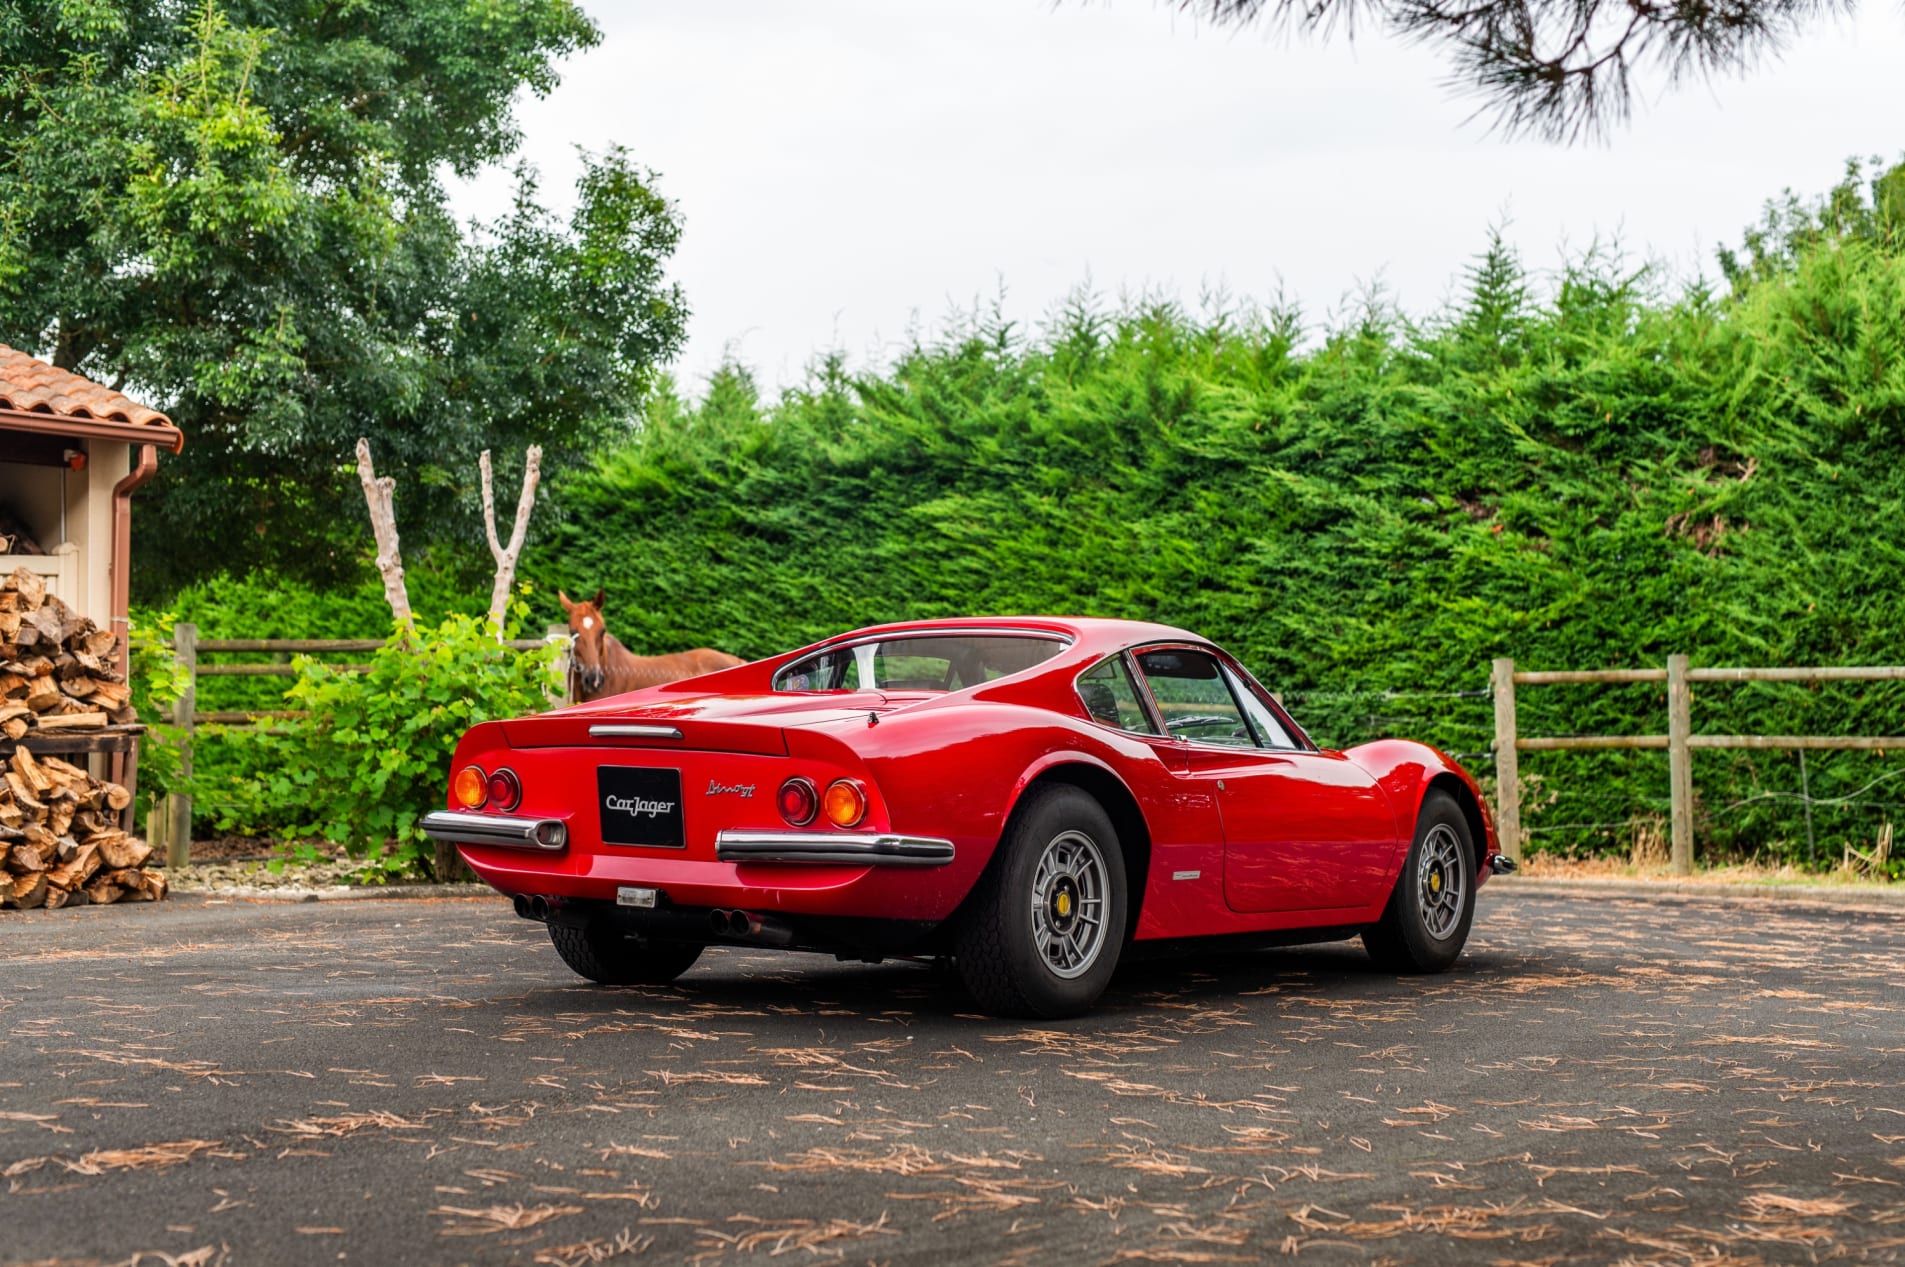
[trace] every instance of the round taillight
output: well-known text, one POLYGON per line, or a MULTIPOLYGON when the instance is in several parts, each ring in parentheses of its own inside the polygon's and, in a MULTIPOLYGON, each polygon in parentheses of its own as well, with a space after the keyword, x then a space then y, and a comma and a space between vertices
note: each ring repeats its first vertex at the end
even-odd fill
POLYGON ((793 777, 784 782, 778 793, 778 807, 785 821, 794 826, 803 826, 813 821, 819 808, 819 796, 812 782, 802 777, 793 777))
POLYGON ((508 811, 514 809, 521 799, 521 788, 518 778, 512 770, 503 767, 491 774, 487 782, 487 793, 489 801, 499 810, 508 811))
POLYGON ((850 828, 862 821, 867 811, 867 801, 862 789, 854 780, 840 779, 832 783, 825 792, 822 807, 827 819, 837 827, 850 828))
POLYGON ((482 807, 487 801, 489 794, 488 780, 483 770, 473 765, 462 769, 453 777, 451 789, 453 798, 458 805, 465 809, 474 810, 482 807))

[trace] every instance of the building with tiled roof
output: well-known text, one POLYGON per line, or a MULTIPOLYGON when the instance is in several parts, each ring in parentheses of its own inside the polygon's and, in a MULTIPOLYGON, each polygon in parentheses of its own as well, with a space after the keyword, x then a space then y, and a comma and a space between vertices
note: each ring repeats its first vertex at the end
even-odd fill
POLYGON ((0 576, 24 565, 43 577, 49 588, 75 609, 121 634, 122 656, 129 598, 130 504, 133 491, 156 472, 160 448, 177 454, 184 444, 181 432, 165 415, 110 388, 0 344, 0 576))
POLYGON ((79 422, 154 428, 170 434, 154 441, 176 452, 180 447, 178 433, 164 414, 135 402, 122 393, 0 344, 0 410, 18 414, 33 414, 79 422))

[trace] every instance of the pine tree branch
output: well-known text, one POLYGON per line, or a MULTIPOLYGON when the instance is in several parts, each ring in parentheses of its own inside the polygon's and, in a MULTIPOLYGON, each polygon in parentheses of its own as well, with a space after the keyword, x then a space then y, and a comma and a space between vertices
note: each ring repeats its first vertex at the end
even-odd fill
POLYGON ((1452 61, 1451 82, 1460 90, 1478 94, 1502 131, 1566 142, 1600 136, 1630 116, 1636 74, 1652 68, 1670 84, 1751 70, 1761 59, 1781 53, 1791 39, 1817 20, 1852 11, 1851 0, 1481 0, 1469 3, 1414 0, 1173 0, 1177 7, 1223 26, 1267 25, 1301 33, 1353 37, 1357 24, 1372 21, 1401 38, 1441 47, 1452 61))

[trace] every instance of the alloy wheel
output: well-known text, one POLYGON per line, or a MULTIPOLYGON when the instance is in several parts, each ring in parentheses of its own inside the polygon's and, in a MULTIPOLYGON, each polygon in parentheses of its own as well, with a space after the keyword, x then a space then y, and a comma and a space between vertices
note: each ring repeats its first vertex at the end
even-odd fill
POLYGON ((1106 900, 1110 884, 1103 854, 1098 843, 1085 833, 1070 829, 1054 837, 1044 848, 1034 871, 1030 901, 1034 944, 1046 967, 1061 979, 1074 979, 1086 973, 1097 960, 1106 940, 1106 900))
POLYGON ((1425 931, 1438 941, 1447 939, 1459 924, 1464 908, 1468 881, 1460 843, 1454 831, 1447 824, 1437 823, 1422 840, 1417 868, 1417 894, 1425 931))

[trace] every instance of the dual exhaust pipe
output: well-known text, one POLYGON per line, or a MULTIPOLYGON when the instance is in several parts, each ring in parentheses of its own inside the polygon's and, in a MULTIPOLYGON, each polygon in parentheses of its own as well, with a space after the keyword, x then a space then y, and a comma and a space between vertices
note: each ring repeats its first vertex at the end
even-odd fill
MULTIPOLYGON (((717 908, 708 911, 708 927, 715 937, 783 947, 792 945, 795 939, 793 929, 774 917, 738 910, 717 908)), ((547 897, 517 894, 512 898, 515 915, 524 919, 547 923, 555 912, 551 902, 547 897)), ((682 912, 680 917, 688 916, 688 912, 682 912)))
POLYGON ((716 936, 780 946, 790 945, 793 941, 793 930, 786 925, 770 917, 744 911, 717 908, 709 912, 710 927, 716 936))
POLYGON ((758 933, 762 927, 759 917, 740 910, 716 909, 709 911, 710 928, 718 936, 745 938, 758 933))

